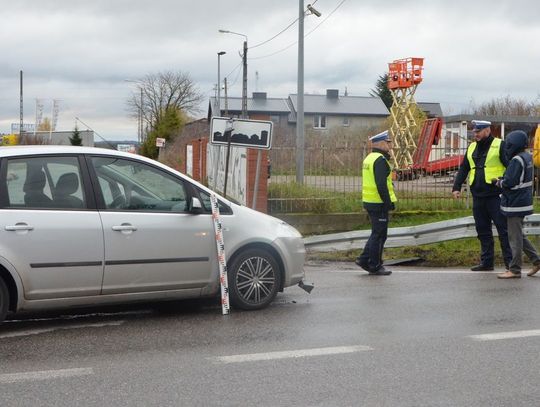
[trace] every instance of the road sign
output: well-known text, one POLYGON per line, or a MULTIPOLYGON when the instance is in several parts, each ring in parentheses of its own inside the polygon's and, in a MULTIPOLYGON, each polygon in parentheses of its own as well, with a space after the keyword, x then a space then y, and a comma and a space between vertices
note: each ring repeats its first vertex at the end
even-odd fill
POLYGON ((257 149, 271 149, 271 143, 273 123, 268 121, 237 119, 231 119, 220 117, 212 117, 211 126, 210 142, 213 144, 222 144, 227 145, 228 141, 228 133, 230 130, 231 145, 242 146, 257 149))
POLYGON ((164 147, 165 143, 165 138, 156 138, 156 147, 164 147))

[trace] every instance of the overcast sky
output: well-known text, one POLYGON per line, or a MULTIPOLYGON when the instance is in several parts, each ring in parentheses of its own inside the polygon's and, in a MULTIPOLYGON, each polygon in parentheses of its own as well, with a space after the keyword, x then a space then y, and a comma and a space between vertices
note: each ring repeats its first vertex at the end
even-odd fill
MULTIPOLYGON (((298 24, 294 25, 273 40, 260 46, 255 46, 275 35, 298 18, 298 0, 197 0, 0 0, 2 21, 0 35, 3 39, 0 63, 0 133, 9 133, 11 123, 19 123, 19 70, 24 71, 24 121, 34 123, 37 97, 45 103, 44 116, 50 117, 53 98, 61 101, 57 130, 72 130, 77 116, 101 136, 112 140, 137 139, 137 121, 127 112, 126 103, 135 87, 124 79, 134 80, 150 73, 179 70, 189 73, 206 99, 196 117, 204 117, 217 79, 217 51, 227 51, 221 58, 221 77, 229 75, 229 96, 241 96, 240 52, 243 37, 217 32, 221 28, 248 35, 248 93, 266 91, 269 97, 284 97, 297 91, 297 44, 279 53, 298 39, 298 24)), ((347 89, 350 95, 366 96, 392 60, 412 56, 425 57, 424 82, 417 88, 417 101, 440 102, 446 114, 458 114, 470 105, 506 95, 533 101, 540 95, 540 3, 536 0, 465 1, 429 0, 390 1, 362 0, 313 0, 314 7, 323 14, 320 18, 310 14, 305 20, 305 38, 305 92, 323 94, 327 88, 347 89)))

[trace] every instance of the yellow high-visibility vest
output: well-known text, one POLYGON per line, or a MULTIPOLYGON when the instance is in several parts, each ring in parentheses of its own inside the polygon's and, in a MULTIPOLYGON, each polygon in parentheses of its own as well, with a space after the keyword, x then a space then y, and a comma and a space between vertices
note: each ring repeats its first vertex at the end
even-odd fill
MULTIPOLYGON (((498 178, 503 176, 505 168, 501 161, 499 156, 500 146, 502 141, 498 138, 494 138, 490 146, 485 162, 484 173, 485 171, 485 183, 490 184, 492 179, 498 178)), ((475 164, 472 155, 477 146, 477 142, 475 141, 469 145, 467 152, 467 158, 470 164, 469 181, 469 185, 472 185, 475 175, 475 164)))
POLYGON ((534 164, 536 167, 540 167, 540 125, 539 123, 535 132, 533 148, 533 160, 534 164))
MULTIPOLYGON (((362 198, 363 202, 372 203, 381 203, 383 202, 378 192, 374 172, 374 163, 380 156, 384 157, 383 154, 376 152, 371 152, 365 159, 363 163, 362 178, 362 198)), ((394 190, 390 173, 387 178, 387 185, 391 201, 396 203, 397 199, 394 190)))

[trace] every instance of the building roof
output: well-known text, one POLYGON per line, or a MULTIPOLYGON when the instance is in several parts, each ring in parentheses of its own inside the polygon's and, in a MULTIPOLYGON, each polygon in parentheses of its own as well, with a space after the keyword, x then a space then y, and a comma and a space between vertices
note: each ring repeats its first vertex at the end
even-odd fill
POLYGON ((423 111, 426 112, 426 113, 429 118, 436 117, 442 117, 443 115, 442 109, 440 105, 440 103, 428 102, 417 102, 418 107, 423 111))
POLYGON ((457 115, 447 116, 443 118, 446 123, 452 123, 465 121, 480 120, 484 120, 491 121, 493 124, 498 123, 523 123, 540 124, 540 117, 524 116, 490 116, 480 115, 460 114, 462 115, 457 115))
MULTIPOLYGON (((247 111, 253 113, 289 113, 289 109, 285 98, 247 98, 247 111)), ((228 110, 233 111, 242 111, 242 97, 227 97, 228 106, 228 110)), ((222 96, 220 100, 221 110, 225 111, 225 100, 222 96)), ((216 103, 216 98, 212 97, 209 101, 211 110, 216 103)))
MULTIPOLYGON (((326 95, 310 95, 308 94, 304 96, 304 113, 309 114, 347 115, 366 116, 378 116, 385 117, 389 115, 389 111, 379 97, 343 96, 329 97, 326 95)), ((249 113, 284 114, 289 114, 289 121, 295 121, 297 106, 297 94, 292 94, 287 98, 283 98, 251 97, 247 99, 247 109, 249 113)), ((228 110, 232 112, 240 112, 242 109, 242 98, 238 97, 228 97, 228 110)), ((216 102, 216 97, 211 97, 209 105, 209 118, 211 115, 216 102)), ((220 103, 221 107, 221 111, 225 111, 225 99, 221 98, 220 103)), ((265 95, 263 92, 258 95, 265 95)))
MULTIPOLYGON (((326 114, 354 115, 377 116, 388 116, 389 112, 380 97, 345 96, 341 96, 334 98, 330 98, 325 95, 304 95, 304 113, 311 114, 317 114, 315 113, 326 114)), ((297 109, 297 95, 292 93, 289 97, 296 112, 297 109)))

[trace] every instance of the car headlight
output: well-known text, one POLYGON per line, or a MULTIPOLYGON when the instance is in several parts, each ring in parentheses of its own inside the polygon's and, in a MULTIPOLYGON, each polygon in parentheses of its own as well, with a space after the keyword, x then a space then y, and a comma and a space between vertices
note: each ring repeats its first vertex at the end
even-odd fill
POLYGON ((285 222, 282 221, 278 223, 278 236, 285 237, 297 237, 301 238, 302 236, 298 230, 285 222))

